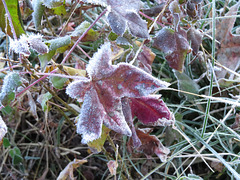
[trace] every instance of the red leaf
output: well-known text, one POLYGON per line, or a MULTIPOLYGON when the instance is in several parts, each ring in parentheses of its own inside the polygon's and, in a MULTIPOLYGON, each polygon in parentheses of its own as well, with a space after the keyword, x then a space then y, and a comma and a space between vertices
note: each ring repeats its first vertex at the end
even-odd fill
MULTIPOLYGON (((227 18, 222 20, 221 22, 217 24, 216 33, 216 38, 219 42, 220 40, 221 46, 219 50, 218 48, 217 55, 217 60, 224 66, 232 70, 236 70, 239 67, 240 63, 240 35, 233 35, 231 31, 234 26, 235 20, 236 22, 236 17, 230 17, 232 18, 227 18)), ((240 5, 240 2, 239 2, 233 6, 229 9, 228 13, 225 14, 225 16, 232 16, 237 15, 237 12, 240 5)), ((220 70, 222 71, 216 72, 217 77, 220 78, 224 78, 227 73, 228 72, 224 69, 220 70)))
MULTIPOLYGON (((162 145, 162 144, 159 140, 155 135, 150 135, 147 133, 143 133, 145 132, 141 130, 137 130, 137 135, 141 141, 142 145, 140 147, 136 148, 133 148, 139 152, 142 152, 149 158, 155 154, 159 157, 162 162, 165 162, 168 154, 170 153, 170 150, 162 145)), ((128 143, 128 149, 133 150, 132 147, 132 139, 130 139, 128 143)))
POLYGON ((154 42, 153 46, 162 51, 167 55, 165 56, 168 62, 170 67, 179 71, 182 72, 185 59, 187 54, 191 52, 191 49, 188 42, 186 38, 186 33, 183 29, 182 31, 179 27, 178 31, 174 31, 171 29, 165 27, 159 31, 156 36, 154 42))
POLYGON ((117 132, 130 136, 132 135, 131 131, 126 122, 122 109, 121 97, 138 97, 145 96, 161 88, 167 87, 170 84, 153 77, 142 70, 126 63, 121 63, 117 65, 111 65, 111 50, 110 43, 105 43, 99 50, 90 61, 86 69, 89 75, 90 79, 88 80, 85 78, 72 83, 68 86, 66 91, 69 96, 73 98, 78 98, 81 102, 84 95, 84 101, 77 124, 77 132, 83 135, 83 144, 101 137, 101 127, 103 123, 109 128, 117 132))
POLYGON ((130 104, 132 112, 133 115, 137 116, 138 120, 140 120, 143 124, 147 125, 158 126, 169 126, 174 124, 174 118, 172 114, 164 102, 156 96, 150 96, 152 95, 144 97, 136 98, 130 98, 130 104))

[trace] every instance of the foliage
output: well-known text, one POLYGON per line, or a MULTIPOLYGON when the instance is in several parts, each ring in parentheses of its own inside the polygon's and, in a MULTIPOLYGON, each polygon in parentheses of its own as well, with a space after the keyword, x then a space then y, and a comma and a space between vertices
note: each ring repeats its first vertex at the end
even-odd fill
POLYGON ((0 179, 57 179, 104 179, 143 179, 216 179, 240 179, 239 152, 239 51, 239 1, 165 0, 148 1, 142 0, 82 0, 29 0, 23 1, 1 0, 0 25, 0 103, 0 150, 0 179))

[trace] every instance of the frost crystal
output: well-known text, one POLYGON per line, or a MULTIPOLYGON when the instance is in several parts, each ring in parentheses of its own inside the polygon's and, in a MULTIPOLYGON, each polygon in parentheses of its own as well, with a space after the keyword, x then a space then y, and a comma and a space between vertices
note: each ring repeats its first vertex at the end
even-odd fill
POLYGON ((27 36, 24 34, 20 36, 19 40, 12 40, 10 37, 10 50, 12 50, 16 53, 23 54, 24 56, 28 56, 31 54, 30 49, 32 49, 41 54, 49 53, 48 52, 48 48, 44 42, 43 43, 42 36, 39 34, 31 34, 28 36, 27 36))

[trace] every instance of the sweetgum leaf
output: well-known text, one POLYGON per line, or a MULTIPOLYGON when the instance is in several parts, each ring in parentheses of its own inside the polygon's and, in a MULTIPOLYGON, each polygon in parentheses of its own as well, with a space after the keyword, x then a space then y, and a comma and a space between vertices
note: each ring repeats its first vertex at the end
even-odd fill
POLYGON ((99 4, 106 7, 107 6, 109 11, 107 15, 107 18, 110 25, 114 33, 118 34, 118 35, 122 36, 126 30, 127 26, 132 35, 142 38, 149 38, 148 30, 147 27, 147 23, 143 20, 141 18, 138 13, 142 4, 140 0, 124 0, 120 1, 112 0, 105 1, 93 0, 84 0, 84 2, 96 4, 99 4))
POLYGON ((120 63, 117 65, 112 65, 111 59, 112 55, 110 43, 105 43, 91 59, 86 69, 90 78, 90 79, 85 78, 72 83, 67 87, 66 92, 71 98, 76 98, 80 101, 84 100, 80 115, 79 116, 77 124, 77 132, 83 135, 82 143, 87 143, 100 137, 103 123, 109 128, 119 133, 131 136, 132 134, 125 120, 125 118, 122 109, 121 97, 138 97, 145 96, 161 88, 167 87, 170 84, 153 77, 147 73, 140 69, 126 63, 120 63))
MULTIPOLYGON (((155 154, 159 157, 162 162, 165 162, 168 154, 170 153, 170 150, 162 145, 162 144, 159 140, 155 135, 150 135, 141 130, 137 130, 137 135, 141 141, 142 145, 139 147, 134 149, 137 150, 135 151, 142 152, 149 158, 153 156, 155 154)), ((131 150, 132 143, 132 139, 130 139, 128 143, 128 146, 131 150)))
MULTIPOLYGON (((236 70, 239 67, 240 63, 240 35, 235 35, 231 32, 236 20, 236 17, 232 17, 230 18, 222 19, 221 22, 217 22, 216 33, 216 38, 219 42, 220 40, 221 45, 217 52, 217 60, 224 66, 232 70, 236 70)), ((239 2, 233 6, 229 9, 228 13, 225 14, 225 16, 232 16, 237 15, 238 10, 240 5, 240 2, 239 2)), ((217 77, 220 78, 224 78, 228 72, 224 69, 220 70, 222 71, 216 72, 217 77)))
POLYGON ((132 112, 133 115, 137 116, 138 120, 144 124, 146 125, 157 126, 169 126, 174 124, 174 118, 172 114, 164 102, 159 98, 161 97, 157 96, 150 95, 148 96, 137 98, 130 98, 130 104, 132 112))
POLYGON ((191 52, 191 49, 189 44, 186 38, 187 36, 186 32, 183 30, 179 28, 178 31, 174 31, 171 29, 165 27, 159 31, 156 35, 153 46, 158 49, 162 51, 166 54, 165 58, 166 58, 168 62, 170 67, 179 71, 180 72, 182 72, 185 59, 187 54, 191 52))

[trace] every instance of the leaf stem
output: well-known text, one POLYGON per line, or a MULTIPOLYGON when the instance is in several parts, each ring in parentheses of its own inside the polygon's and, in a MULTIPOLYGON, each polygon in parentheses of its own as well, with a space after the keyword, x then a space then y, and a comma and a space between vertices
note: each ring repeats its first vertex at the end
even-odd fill
MULTIPOLYGON (((155 20, 147 15, 140 11, 139 10, 139 14, 140 14, 146 18, 152 21, 156 21, 155 20)), ((158 21, 155 22, 158 24, 162 27, 166 26, 158 21)))
MULTIPOLYGON (((209 88, 209 96, 212 96, 213 87, 214 71, 213 72, 215 61, 214 62, 215 56, 215 39, 216 39, 215 35, 216 21, 216 17, 215 15, 216 11, 215 0, 212 0, 212 20, 213 18, 212 23, 212 39, 213 37, 212 42, 212 65, 211 78, 209 88)), ((201 137, 203 137, 206 131, 206 129, 208 122, 208 118, 210 110, 211 100, 212 99, 208 99, 205 115, 204 119, 203 126, 201 134, 201 137)))
POLYGON ((76 48, 78 44, 82 39, 88 32, 97 22, 107 11, 107 9, 105 9, 98 17, 88 28, 79 38, 72 47, 64 58, 62 62, 60 63, 62 64, 66 63, 65 62, 68 58, 72 52, 75 48, 75 46, 76 48))
POLYGON ((7 6, 5 0, 2 0, 5 10, 6 13, 9 21, 9 24, 11 28, 11 30, 13 34, 14 39, 17 40, 17 36, 14 28, 11 16, 7 6))

